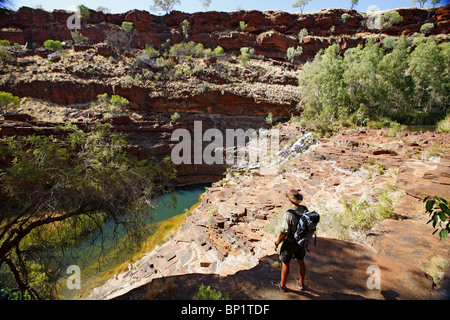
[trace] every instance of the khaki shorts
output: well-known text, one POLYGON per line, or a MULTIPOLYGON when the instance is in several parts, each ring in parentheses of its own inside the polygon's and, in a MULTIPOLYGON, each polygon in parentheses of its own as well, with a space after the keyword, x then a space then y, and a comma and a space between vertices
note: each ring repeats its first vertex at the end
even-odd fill
POLYGON ((297 244, 293 242, 289 241, 283 241, 283 243, 280 250, 280 255, 279 257, 281 261, 285 263, 289 263, 292 259, 293 257, 298 260, 303 260, 305 256, 306 252, 305 248, 304 246, 300 246, 297 244))

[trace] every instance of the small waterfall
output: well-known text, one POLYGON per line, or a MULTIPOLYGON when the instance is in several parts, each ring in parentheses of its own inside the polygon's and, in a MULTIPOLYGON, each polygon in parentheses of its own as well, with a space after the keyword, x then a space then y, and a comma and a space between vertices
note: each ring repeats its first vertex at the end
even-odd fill
POLYGON ((290 147, 286 147, 277 154, 278 157, 282 159, 279 160, 287 160, 292 154, 296 154, 301 153, 309 149, 309 147, 317 143, 318 141, 315 136, 315 132, 308 132, 303 135, 290 147))
MULTIPOLYGON (((261 169, 276 165, 288 160, 291 155, 302 153, 318 142, 318 140, 314 132, 308 132, 301 136, 292 146, 288 146, 281 150, 276 152, 273 148, 271 153, 269 149, 263 157, 258 157, 256 161, 241 161, 232 168, 239 171, 257 169, 261 168, 261 169)), ((261 139, 255 138, 250 141, 246 147, 248 153, 253 147, 253 154, 261 155, 257 149, 263 147, 268 147, 267 142, 261 146, 261 139)), ((267 135, 265 139, 269 140, 273 138, 274 133, 270 131, 267 135)), ((278 140, 278 134, 274 135, 278 140)), ((270 142, 272 145, 273 141, 270 142)), ((278 147, 277 143, 276 147, 278 147)))

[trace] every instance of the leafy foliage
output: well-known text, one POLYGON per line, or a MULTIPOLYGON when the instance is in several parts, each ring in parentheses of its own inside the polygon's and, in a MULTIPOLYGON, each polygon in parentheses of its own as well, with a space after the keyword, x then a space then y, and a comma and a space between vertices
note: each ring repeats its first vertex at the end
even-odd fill
POLYGON ((420 31, 421 33, 425 34, 429 33, 433 28, 434 30, 434 24, 432 23, 426 23, 421 26, 420 31))
POLYGON ((266 124, 271 125, 272 127, 273 123, 273 114, 270 112, 266 118, 265 117, 266 124))
POLYGON ((171 47, 170 48, 170 56, 178 56, 176 57, 182 56, 203 57, 204 55, 204 48, 203 44, 199 43, 198 44, 192 41, 191 41, 187 43, 179 43, 175 44, 171 47))
POLYGON ((304 40, 308 35, 309 34, 307 29, 306 28, 302 28, 299 32, 298 34, 299 42, 302 43, 303 43, 304 40))
POLYGON ((160 56, 160 52, 158 50, 154 49, 152 45, 148 44, 147 43, 145 49, 146 55, 150 58, 156 58, 160 56))
POLYGON ((19 97, 15 96, 14 96, 10 93, 2 91, 0 91, 0 107, 6 107, 10 105, 14 105, 14 106, 18 105, 20 101, 19 97))
POLYGON ((63 49, 60 41, 57 41, 49 39, 44 42, 44 44, 45 48, 51 50, 61 50, 63 49))
POLYGON ((199 288, 199 290, 196 296, 197 301, 198 300, 229 300, 229 297, 227 293, 223 294, 223 293, 212 288, 210 286, 206 287, 202 284, 199 288))
POLYGON ((129 102, 127 99, 122 97, 118 95, 112 95, 110 98, 107 93, 103 93, 105 94, 98 94, 97 99, 99 104, 106 112, 103 114, 104 118, 109 118, 116 114, 119 114, 125 112, 129 102))
POLYGON ((368 40, 367 45, 349 49, 343 54, 337 44, 331 46, 317 54, 313 61, 304 65, 304 76, 298 78, 305 106, 304 117, 309 120, 323 121, 329 123, 342 121, 351 117, 363 106, 367 109, 367 120, 376 120, 391 119, 402 123, 417 124, 425 124, 424 122, 435 122, 449 111, 450 99, 450 43, 438 43, 435 37, 426 38, 421 36, 413 40, 403 37, 389 44, 393 49, 388 53, 372 40, 368 40))
POLYGON ((237 58, 241 61, 241 65, 246 66, 249 62, 251 58, 255 56, 255 48, 243 47, 240 49, 241 55, 237 58))
POLYGON ((392 11, 394 10, 390 11, 389 11, 381 15, 380 18, 381 27, 385 29, 392 27, 394 25, 399 23, 403 21, 403 17, 396 11, 392 11))
MULTIPOLYGON (((429 0, 413 0, 411 1, 413 5, 418 4, 419 4, 420 8, 423 8, 424 6, 428 1, 429 0)), ((432 0, 431 2, 433 6, 433 7, 441 1, 439 0, 432 0)))
POLYGON ((81 18, 88 18, 90 15, 90 9, 86 6, 82 4, 77 6, 78 11, 81 18))
POLYGON ((304 11, 305 6, 309 3, 310 0, 299 0, 295 2, 292 6, 295 8, 299 8, 302 14, 304 11))
POLYGON ((181 26, 182 31, 183 35, 187 38, 191 29, 189 21, 186 19, 182 21, 181 26))
POLYGON ((178 121, 181 117, 179 113, 175 112, 175 113, 171 115, 171 121, 174 122, 178 121))
POLYGON ((133 24, 134 23, 125 21, 121 23, 123 24, 121 25, 122 27, 125 31, 130 32, 133 30, 133 24))
POLYGON ((439 132, 449 132, 450 134, 450 114, 447 114, 446 118, 442 120, 437 123, 436 131, 439 132))
POLYGON ((154 0, 153 2, 153 6, 151 6, 151 10, 155 11, 159 11, 161 10, 165 12, 167 14, 171 12, 175 6, 175 5, 179 5, 181 4, 180 0, 154 0))
POLYGON ((241 31, 245 31, 246 30, 248 26, 245 22, 246 21, 240 21, 239 23, 239 27, 241 31))
POLYGON ((207 11, 211 3, 211 0, 202 0, 201 3, 202 1, 202 5, 205 10, 206 11, 207 11))
POLYGON ((83 36, 83 34, 77 30, 73 31, 71 31, 71 36, 75 43, 80 43, 87 42, 89 41, 88 37, 83 36))
POLYGON ((295 47, 297 48, 291 47, 289 49, 288 47, 286 56, 288 60, 292 63, 295 61, 296 57, 301 56, 303 52, 303 48, 300 46, 295 47))
POLYGON ((89 130, 84 131, 69 123, 60 129, 62 134, 60 140, 50 136, 7 137, 0 140, 0 159, 3 164, 0 170, 0 200, 2 204, 0 218, 0 283, 3 287, 16 288, 25 297, 29 294, 33 299, 48 298, 53 294, 51 284, 52 275, 50 271, 61 267, 62 261, 48 253, 51 248, 63 250, 68 245, 79 239, 92 228, 100 228, 104 219, 110 219, 116 223, 130 227, 130 231, 138 230, 153 198, 166 189, 169 180, 175 177, 175 172, 169 160, 157 165, 149 161, 141 161, 129 157, 125 150, 127 143, 123 135, 111 132, 108 125, 96 125, 89 130))
POLYGON ((429 213, 430 219, 427 223, 428 224, 432 222, 432 225, 435 230, 433 233, 434 234, 439 231, 439 235, 440 239, 446 239, 450 231, 450 213, 449 204, 447 200, 443 198, 436 196, 432 198, 428 196, 424 198, 424 201, 427 213, 429 213))
POLYGON ((122 108, 125 108, 129 103, 129 101, 125 98, 122 97, 118 95, 112 95, 110 101, 111 104, 114 105, 118 106, 122 108))

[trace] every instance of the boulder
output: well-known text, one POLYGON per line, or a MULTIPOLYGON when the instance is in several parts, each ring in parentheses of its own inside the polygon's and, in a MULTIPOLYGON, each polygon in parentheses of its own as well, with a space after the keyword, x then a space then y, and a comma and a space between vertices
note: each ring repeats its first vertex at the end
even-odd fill
POLYGON ((48 61, 55 62, 56 62, 60 61, 62 57, 62 53, 60 51, 56 51, 52 53, 47 55, 47 57, 48 61))

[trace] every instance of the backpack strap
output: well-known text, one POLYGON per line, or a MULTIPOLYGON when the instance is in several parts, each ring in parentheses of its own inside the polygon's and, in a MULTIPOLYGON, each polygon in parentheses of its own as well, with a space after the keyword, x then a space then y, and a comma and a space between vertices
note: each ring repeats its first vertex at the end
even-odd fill
POLYGON ((300 216, 304 214, 305 212, 309 212, 308 211, 307 207, 302 205, 297 208, 293 209, 290 209, 286 210, 298 216, 300 216))

